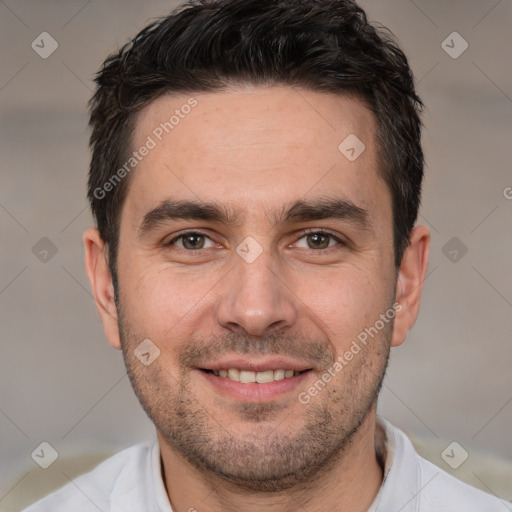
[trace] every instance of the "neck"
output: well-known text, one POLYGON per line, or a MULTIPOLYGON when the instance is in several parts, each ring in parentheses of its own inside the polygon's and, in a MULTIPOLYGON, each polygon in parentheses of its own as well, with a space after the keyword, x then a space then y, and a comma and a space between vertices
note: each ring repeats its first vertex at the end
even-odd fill
POLYGON ((383 435, 376 423, 375 407, 367 416, 364 422, 352 438, 347 449, 320 474, 313 476, 309 482, 280 492, 253 492, 241 489, 217 476, 197 469, 176 452, 163 438, 160 432, 157 432, 162 457, 164 480, 169 498, 174 512, 227 512, 243 510, 247 512, 258 512, 263 509, 269 512, 281 512, 296 511, 299 506, 304 512, 325 512, 335 510, 349 510, 353 512, 366 512, 377 494, 383 478, 383 471, 379 461, 385 458, 383 443, 379 441, 383 435))

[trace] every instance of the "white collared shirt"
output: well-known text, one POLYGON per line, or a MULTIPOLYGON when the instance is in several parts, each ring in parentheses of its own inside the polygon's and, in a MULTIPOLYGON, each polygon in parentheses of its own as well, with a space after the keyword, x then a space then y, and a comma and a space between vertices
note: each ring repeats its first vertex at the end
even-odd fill
MULTIPOLYGON (((152 443, 135 445, 116 454, 103 462, 90 472, 78 477, 64 487, 25 509, 23 512, 115 512, 173 512, 165 488, 162 476, 159 444, 156 440, 152 443)), ((378 418, 386 434, 386 457, 383 483, 368 512, 503 512, 512 511, 512 505, 461 482, 417 454, 406 435, 384 419, 378 418)), ((201 503, 194 503, 195 497, 191 497, 190 508, 201 510, 201 503)))

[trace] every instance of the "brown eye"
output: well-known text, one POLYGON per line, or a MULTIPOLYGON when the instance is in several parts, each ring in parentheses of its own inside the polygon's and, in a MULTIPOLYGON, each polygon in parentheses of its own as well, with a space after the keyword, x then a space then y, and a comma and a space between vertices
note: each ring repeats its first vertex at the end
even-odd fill
POLYGON ((329 247, 329 243, 331 236, 324 233, 313 233, 308 235, 307 234, 308 246, 313 249, 325 249, 329 247))
POLYGON ((214 243, 210 239, 209 237, 201 233, 197 232, 190 232, 186 233, 183 233, 173 239, 164 246, 171 247, 175 245, 182 249, 191 250, 198 250, 213 247, 214 243), (210 247, 206 245, 209 240, 211 242, 210 247))
POLYGON ((201 249, 204 245, 204 236, 199 234, 187 234, 182 237, 183 243, 184 248, 193 250, 197 249, 201 249))
POLYGON ((304 249, 325 250, 330 248, 336 245, 341 246, 345 245, 342 240, 330 233, 322 231, 317 231, 313 232, 308 232, 301 236, 296 244, 296 246, 304 249))

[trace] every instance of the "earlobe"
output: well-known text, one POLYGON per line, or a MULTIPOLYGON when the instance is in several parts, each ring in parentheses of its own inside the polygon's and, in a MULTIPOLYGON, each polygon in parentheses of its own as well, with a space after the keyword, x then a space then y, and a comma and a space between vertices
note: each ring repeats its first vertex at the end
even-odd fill
POLYGON ((396 313, 392 341, 391 346, 400 346, 405 340, 409 331, 413 326, 416 321, 419 311, 422 288, 426 273, 428 262, 430 239, 430 231, 424 226, 415 226, 411 233, 411 241, 404 254, 402 260, 399 270, 396 289, 396 313))
POLYGON ((92 289, 97 308, 103 325, 105 334, 110 345, 117 349, 121 348, 118 324, 117 308, 115 302, 112 278, 108 264, 105 241, 102 239, 98 230, 94 228, 88 228, 83 235, 83 240, 85 248, 85 267, 92 289))

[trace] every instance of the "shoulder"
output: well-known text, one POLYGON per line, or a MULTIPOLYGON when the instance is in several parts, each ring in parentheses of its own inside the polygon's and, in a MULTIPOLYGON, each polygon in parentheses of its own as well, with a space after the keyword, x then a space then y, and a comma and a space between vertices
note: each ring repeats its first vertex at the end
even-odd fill
POLYGON ((132 446, 117 453, 97 466, 91 471, 71 480, 68 484, 28 507, 22 512, 68 512, 72 510, 76 512, 96 512, 100 510, 110 510, 113 497, 121 492, 131 491, 138 486, 134 484, 142 478, 146 478, 151 466, 151 459, 152 443, 146 443, 132 446))
POLYGON ((391 506, 396 507, 403 512, 452 512, 457 509, 465 512, 499 512, 512 511, 512 506, 504 501, 471 486, 459 480, 432 463, 423 458, 417 453, 408 437, 401 430, 379 417, 379 422, 385 428, 390 459, 389 470, 386 475, 383 485, 383 493, 377 511, 384 510, 391 506))
POLYGON ((486 493, 459 480, 418 455, 416 455, 418 462, 420 481, 420 485, 423 490, 419 496, 420 510, 424 512, 436 512, 462 510, 466 512, 504 512, 512 509, 512 504, 506 505, 506 502, 501 500, 494 496, 486 493))

